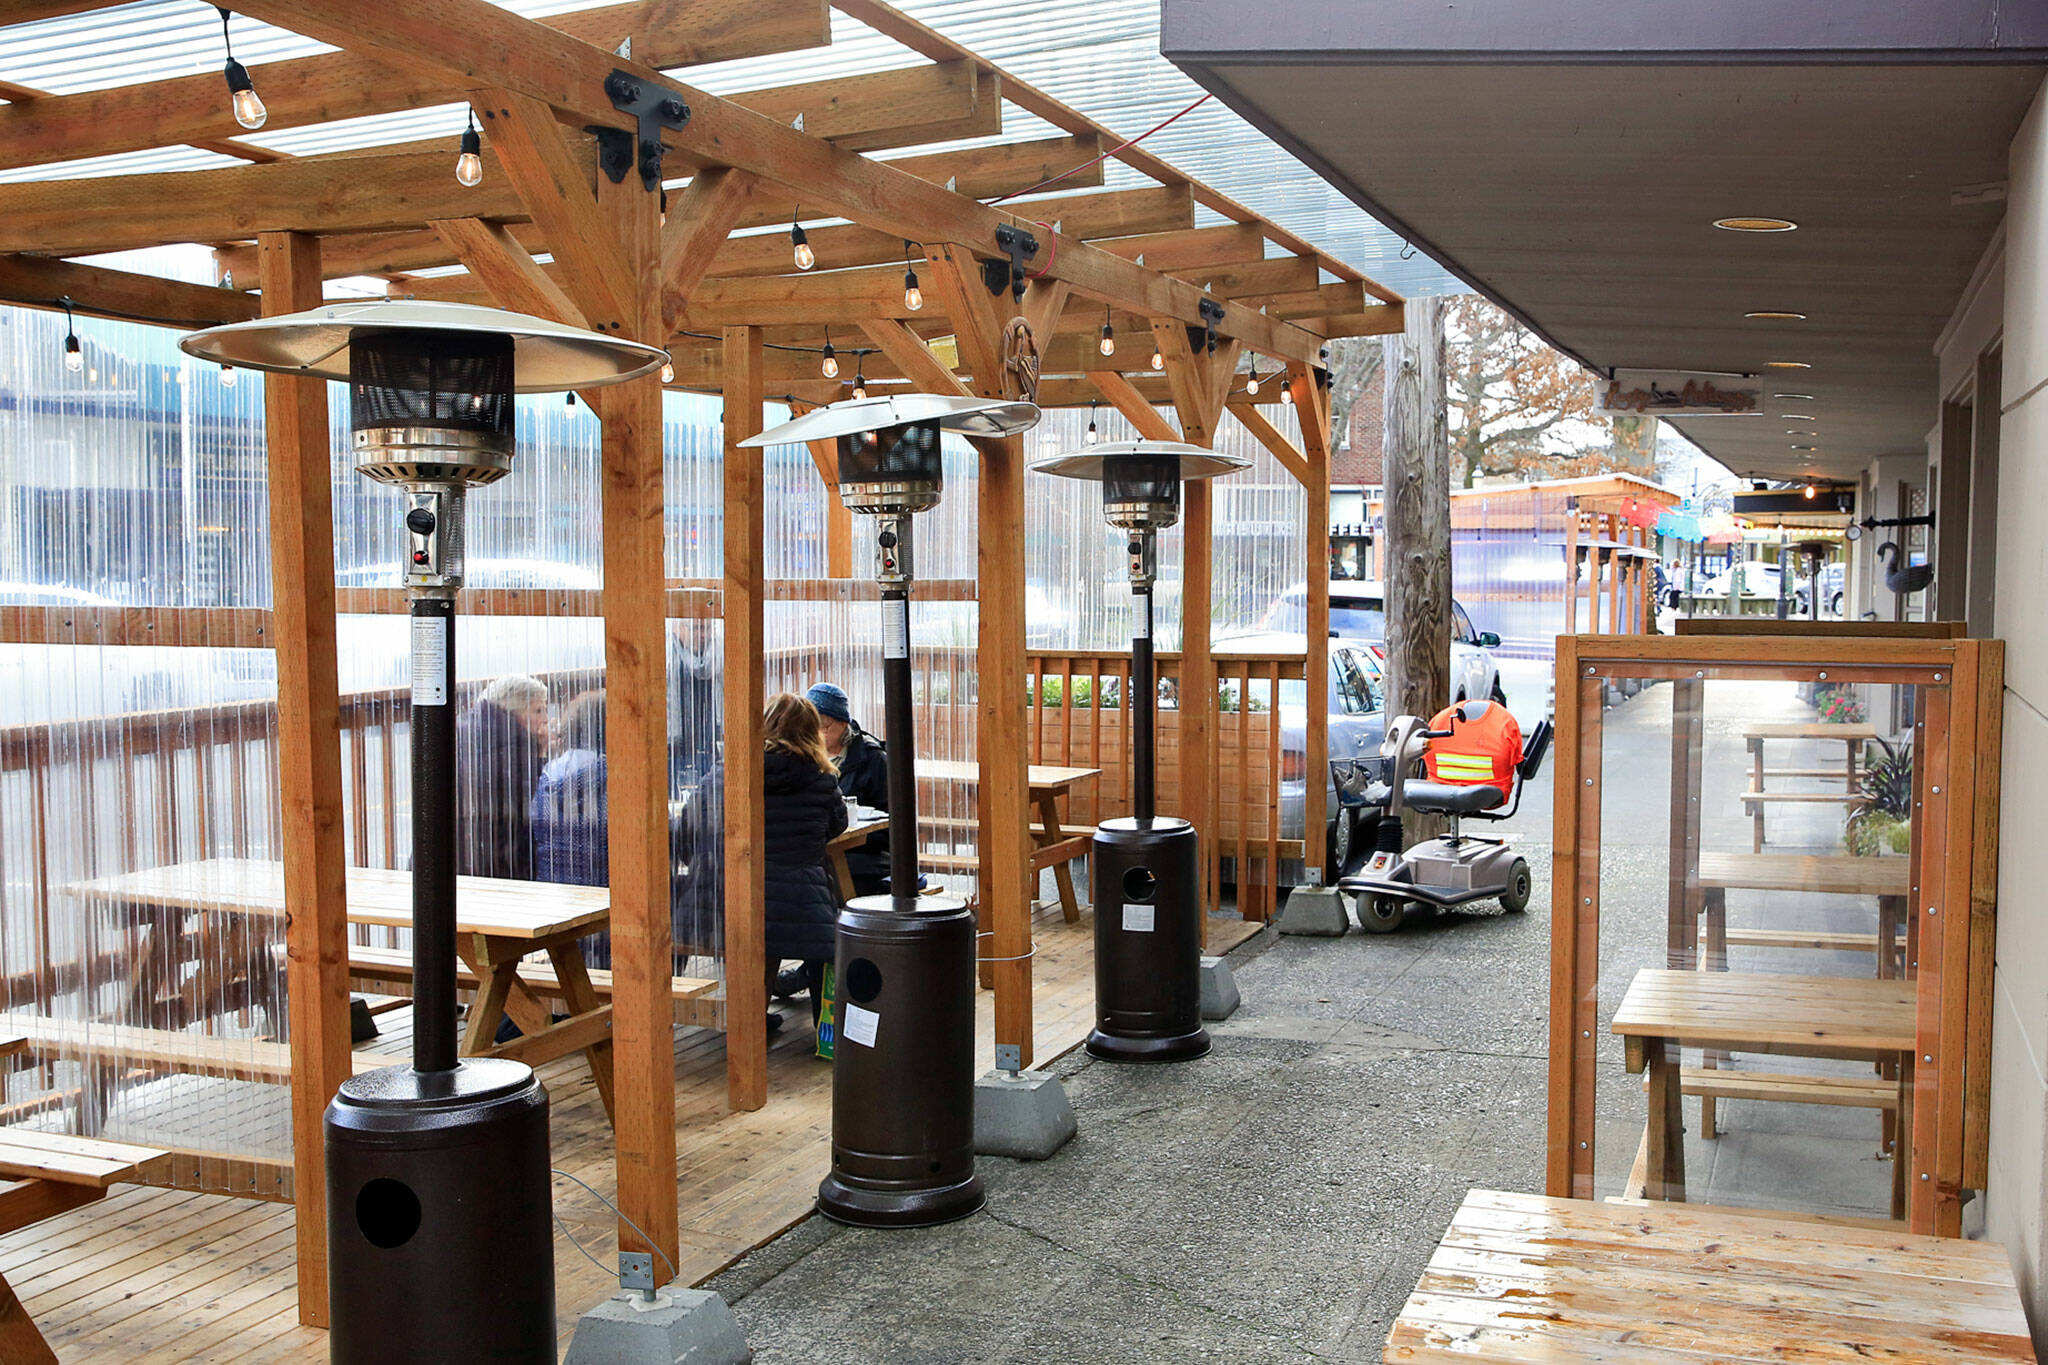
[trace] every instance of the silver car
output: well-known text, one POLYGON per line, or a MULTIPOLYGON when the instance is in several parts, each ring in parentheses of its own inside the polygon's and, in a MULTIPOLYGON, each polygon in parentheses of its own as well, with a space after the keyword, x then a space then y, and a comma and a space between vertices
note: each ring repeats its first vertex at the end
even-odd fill
MULTIPOLYGON (((1505 703, 1497 662, 1489 650, 1501 644, 1498 634, 1476 631, 1464 607, 1452 601, 1451 686, 1445 705, 1482 698, 1505 703)), ((1332 639, 1369 644, 1383 655, 1385 638, 1384 596, 1381 583, 1373 580, 1338 580, 1330 583, 1330 628, 1332 639)), ((1306 584, 1293 586, 1277 599, 1262 621, 1262 630, 1293 633, 1306 632, 1306 584)))

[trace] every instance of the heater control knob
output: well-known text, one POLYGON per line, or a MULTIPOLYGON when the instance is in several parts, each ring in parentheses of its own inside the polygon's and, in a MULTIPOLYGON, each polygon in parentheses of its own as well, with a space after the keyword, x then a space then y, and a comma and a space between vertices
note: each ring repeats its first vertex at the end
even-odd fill
POLYGON ((884 530, 878 535, 878 544, 884 549, 893 549, 898 543, 897 536, 891 531, 884 530))
POLYGON ((405 520, 408 529, 417 535, 424 536, 431 535, 435 529, 436 519, 431 511, 422 507, 415 507, 407 512, 405 520))

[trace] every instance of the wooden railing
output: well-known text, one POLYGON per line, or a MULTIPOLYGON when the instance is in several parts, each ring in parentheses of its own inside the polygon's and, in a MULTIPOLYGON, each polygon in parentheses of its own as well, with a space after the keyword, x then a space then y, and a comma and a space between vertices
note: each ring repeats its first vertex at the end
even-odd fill
MULTIPOLYGON (((1300 776, 1304 758, 1285 752, 1277 705, 1282 683, 1304 679, 1304 660, 1299 656, 1216 656, 1218 678, 1217 763, 1213 776, 1219 812, 1215 831, 1204 831, 1204 855, 1213 865, 1227 859, 1235 873, 1240 913, 1263 921, 1273 913, 1280 861, 1303 857, 1300 830, 1282 831, 1280 785, 1284 776, 1300 776)), ((1027 735, 1032 763, 1097 767, 1103 771, 1092 794, 1076 801, 1073 819, 1094 822, 1130 813, 1131 791, 1128 715, 1129 655, 1100 650, 1029 654, 1030 705, 1027 735)), ((1155 656, 1160 682, 1156 788, 1160 810, 1174 813, 1181 802, 1183 759, 1177 702, 1181 657, 1163 651, 1155 656)))

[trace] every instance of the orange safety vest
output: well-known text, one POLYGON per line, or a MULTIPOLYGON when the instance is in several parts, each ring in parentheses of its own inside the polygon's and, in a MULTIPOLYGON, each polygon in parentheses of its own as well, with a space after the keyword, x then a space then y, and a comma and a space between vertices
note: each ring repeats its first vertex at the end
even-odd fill
POLYGON ((1439 731, 1450 730, 1450 737, 1431 741, 1425 755, 1426 768, 1432 781, 1456 785, 1493 785, 1505 793, 1511 791, 1515 769, 1524 756, 1523 738, 1519 726, 1506 707, 1490 701, 1470 701, 1446 708, 1431 719, 1429 729, 1439 731))

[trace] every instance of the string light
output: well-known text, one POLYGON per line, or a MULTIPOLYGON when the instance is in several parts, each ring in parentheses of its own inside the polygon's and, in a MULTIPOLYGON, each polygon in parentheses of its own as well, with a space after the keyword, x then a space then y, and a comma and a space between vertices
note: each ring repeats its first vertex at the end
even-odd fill
POLYGON ((828 327, 825 336, 825 342, 821 354, 821 372, 824 377, 830 379, 835 378, 841 373, 835 350, 830 340, 828 327))
POLYGON ((1155 371, 1161 371, 1164 367, 1164 357, 1160 350, 1155 347, 1150 359, 1150 368, 1155 371))
POLYGON ((221 373, 221 383, 223 387, 231 389, 235 387, 237 382, 237 372, 227 364, 220 365, 221 373))
POLYGON ((1095 418, 1097 404, 1096 400, 1091 400, 1090 411, 1090 419, 1084 439, 1085 443, 1089 445, 1096 444, 1100 438, 1095 418))
POLYGON ((1296 401, 1291 382, 1282 380, 1281 397, 1283 402, 1291 405, 1296 401))
POLYGON ((267 112, 263 102, 256 92, 246 67, 233 57, 229 32, 230 11, 225 7, 217 6, 221 19, 226 52, 225 79, 231 94, 231 105, 235 119, 241 127, 251 130, 260 129, 265 123, 267 112))
POLYGON ((915 312, 922 309, 924 301, 914 266, 914 259, 908 259, 913 245, 907 238, 905 242, 906 260, 904 303, 907 310, 915 312))
POLYGON ((1816 486, 1809 482, 1803 487, 1803 498, 1807 500, 1814 500, 1817 496, 1817 491, 1816 486))
POLYGON ((810 271, 816 264, 815 252, 809 244, 806 232, 793 216, 791 236, 794 264, 799 271, 810 271))
POLYGON ((572 390, 565 393, 565 406, 573 410, 576 404, 576 393, 572 390))
POLYGON ((480 154, 480 135, 475 125, 472 109, 469 114, 467 127, 461 136, 455 170, 456 177, 459 183, 466 187, 476 187, 483 179, 483 166, 480 154))
POLYGON ((665 359, 660 372, 660 380, 664 385, 673 383, 675 378, 675 370, 671 354, 664 352, 665 359))
POLYGON ((1249 377, 1246 389, 1247 395, 1256 395, 1260 389, 1260 383, 1256 366, 1256 359, 1254 355, 1251 360, 1249 377))
POLYGON ((1112 356, 1115 350, 1114 332, 1110 317, 1109 305, 1105 305, 1105 321, 1101 330, 1099 349, 1100 354, 1105 357, 1112 356))
POLYGON ((65 310, 67 317, 67 335, 64 345, 64 364, 67 370, 73 373, 79 372, 83 365, 82 346, 76 333, 72 301, 66 296, 59 300, 65 310))
POLYGON ((868 396, 865 384, 864 369, 857 356, 857 373, 853 384, 852 395, 853 399, 864 399, 868 396))

